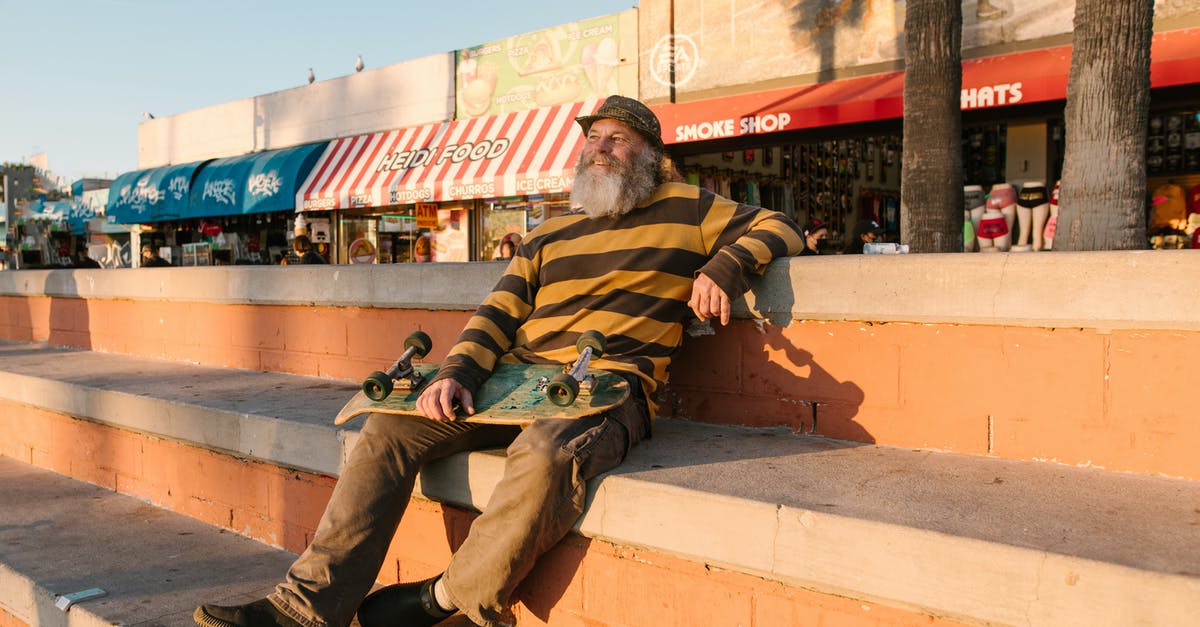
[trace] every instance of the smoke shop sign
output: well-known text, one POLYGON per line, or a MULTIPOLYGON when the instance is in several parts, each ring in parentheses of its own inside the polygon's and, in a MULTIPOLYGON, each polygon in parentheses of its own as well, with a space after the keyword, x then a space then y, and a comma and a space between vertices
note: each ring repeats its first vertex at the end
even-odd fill
POLYGON ((675 142, 685 142, 733 137, 788 130, 788 126, 792 120, 791 114, 784 112, 710 120, 676 126, 674 130, 675 142))

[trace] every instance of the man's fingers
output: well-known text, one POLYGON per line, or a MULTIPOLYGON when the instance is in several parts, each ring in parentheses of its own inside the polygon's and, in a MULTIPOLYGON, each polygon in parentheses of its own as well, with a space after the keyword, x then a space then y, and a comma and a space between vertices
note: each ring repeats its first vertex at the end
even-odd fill
POLYGON ((459 399, 461 407, 468 415, 473 415, 475 411, 473 404, 473 395, 465 388, 460 388, 459 399))
POLYGON ((699 320, 703 321, 710 317, 711 313, 708 304, 707 295, 701 290, 697 288, 693 290, 693 295, 689 302, 689 305, 699 320))
POLYGON ((432 420, 447 422, 455 420, 454 403, 455 399, 467 399, 460 402, 469 413, 473 412, 471 394, 457 382, 451 379, 446 379, 435 382, 425 389, 418 398, 416 405, 419 412, 424 416, 432 420))
POLYGON ((453 407, 454 395, 452 386, 445 386, 440 390, 439 399, 439 408, 441 412, 440 420, 452 420, 455 416, 453 407))

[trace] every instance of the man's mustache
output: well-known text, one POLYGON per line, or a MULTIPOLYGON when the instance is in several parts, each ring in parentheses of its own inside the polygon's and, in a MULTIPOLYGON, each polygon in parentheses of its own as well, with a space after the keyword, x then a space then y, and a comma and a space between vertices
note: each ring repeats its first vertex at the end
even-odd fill
POLYGON ((622 161, 614 156, 600 153, 601 154, 588 155, 584 162, 585 164, 594 164, 617 167, 623 165, 622 161))

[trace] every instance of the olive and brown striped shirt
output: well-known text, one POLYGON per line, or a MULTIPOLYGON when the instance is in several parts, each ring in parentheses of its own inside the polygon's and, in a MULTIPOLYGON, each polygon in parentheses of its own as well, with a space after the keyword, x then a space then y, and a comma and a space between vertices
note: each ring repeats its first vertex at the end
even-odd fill
POLYGON ((804 245, 797 225, 778 212, 736 203, 689 184, 665 183, 643 204, 622 217, 591 219, 580 213, 550 219, 528 234, 501 279, 469 321, 436 377, 453 377, 474 393, 498 363, 571 363, 577 356, 575 344, 580 334, 591 329, 601 332, 607 339, 604 357, 592 362, 594 367, 633 373, 639 377, 648 398, 668 377, 669 360, 682 339, 695 274, 703 272, 735 300, 747 291, 749 275, 760 272, 775 257, 795 255, 804 245))

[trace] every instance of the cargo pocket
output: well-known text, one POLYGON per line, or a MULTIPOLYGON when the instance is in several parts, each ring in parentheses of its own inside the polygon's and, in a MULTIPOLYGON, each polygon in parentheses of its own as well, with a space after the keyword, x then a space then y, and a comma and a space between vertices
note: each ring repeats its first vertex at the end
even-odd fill
POLYGON ((563 444, 561 449, 574 458, 580 480, 585 481, 614 468, 623 461, 628 450, 628 434, 625 426, 609 417, 605 417, 602 422, 563 444))

